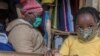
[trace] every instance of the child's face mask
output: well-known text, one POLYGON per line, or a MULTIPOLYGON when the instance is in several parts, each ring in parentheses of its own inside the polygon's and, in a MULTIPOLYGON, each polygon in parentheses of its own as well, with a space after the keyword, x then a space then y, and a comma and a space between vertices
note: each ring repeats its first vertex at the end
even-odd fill
POLYGON ((84 30, 80 28, 77 33, 78 33, 80 39, 85 41, 90 40, 94 38, 96 34, 96 29, 94 28, 87 28, 84 30))
POLYGON ((89 41, 93 39, 97 34, 98 26, 98 22, 92 15, 87 13, 88 14, 82 14, 78 16, 77 25, 76 24, 77 31, 79 38, 80 39, 84 41, 89 41))
POLYGON ((39 27, 40 23, 41 25, 42 19, 43 18, 37 17, 34 19, 33 26, 35 28, 39 27))

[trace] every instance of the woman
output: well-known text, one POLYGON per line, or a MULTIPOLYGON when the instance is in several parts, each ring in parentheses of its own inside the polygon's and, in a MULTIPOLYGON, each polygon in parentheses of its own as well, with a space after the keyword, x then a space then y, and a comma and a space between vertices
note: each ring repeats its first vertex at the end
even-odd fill
POLYGON ((37 1, 33 0, 24 0, 27 2, 22 3, 22 9, 21 13, 23 14, 22 18, 19 18, 15 20, 8 24, 7 29, 6 29, 9 33, 8 37, 9 41, 12 45, 14 48, 16 52, 21 52, 32 53, 36 53, 45 54, 43 53, 47 51, 46 45, 45 47, 44 42, 44 41, 42 36, 40 32, 33 27, 38 26, 39 26, 40 22, 40 20, 38 23, 36 22, 42 18, 37 18, 37 16, 41 14, 43 10, 41 6, 37 1), (35 24, 37 25, 34 25, 35 24))

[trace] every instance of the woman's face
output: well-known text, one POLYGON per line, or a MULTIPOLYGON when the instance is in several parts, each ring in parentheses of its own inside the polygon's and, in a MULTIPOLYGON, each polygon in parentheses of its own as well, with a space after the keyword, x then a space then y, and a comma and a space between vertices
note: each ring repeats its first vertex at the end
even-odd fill
POLYGON ((25 13, 25 18, 32 24, 37 16, 41 15, 41 12, 36 12, 31 10, 25 13))
POLYGON ((88 28, 92 28, 97 27, 97 23, 95 19, 94 21, 94 17, 90 14, 81 14, 80 16, 79 14, 76 25, 76 30, 78 30, 80 28, 84 30, 88 28))
POLYGON ((35 16, 33 12, 29 12, 25 14, 25 19, 31 23, 32 24, 33 23, 36 16, 35 16))

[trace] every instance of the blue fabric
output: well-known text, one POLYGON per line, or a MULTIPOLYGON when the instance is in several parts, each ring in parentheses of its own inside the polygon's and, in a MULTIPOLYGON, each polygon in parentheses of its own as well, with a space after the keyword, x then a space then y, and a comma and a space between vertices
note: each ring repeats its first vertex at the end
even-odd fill
POLYGON ((7 33, 6 33, 4 25, 0 23, 0 50, 3 51, 14 51, 13 47, 12 46, 8 41, 7 35, 9 34, 7 33))
MULTIPOLYGON (((7 43, 0 42, 0 50, 3 51, 14 51, 13 46, 9 43, 7 39, 4 40, 7 40, 7 43)), ((7 36, 6 32, 2 32, 5 33, 7 36)), ((4 37, 5 39, 5 36, 4 37)))
POLYGON ((45 32, 44 37, 46 45, 48 45, 48 33, 46 29, 46 25, 48 23, 46 23, 48 19, 49 21, 49 11, 45 11, 44 14, 44 28, 45 32))
POLYGON ((67 17, 67 21, 69 23, 65 26, 69 26, 68 27, 69 32, 74 32, 74 28, 73 21, 73 17, 71 12, 70 1, 71 0, 66 0, 67 8, 66 7, 67 13, 66 11, 67 15, 66 13, 67 17))
POLYGON ((63 43, 63 38, 61 36, 57 35, 56 37, 55 35, 55 48, 60 48, 62 43, 63 43))
POLYGON ((8 44, 0 43, 0 50, 3 51, 14 51, 14 49, 13 49, 11 44, 9 42, 8 44))

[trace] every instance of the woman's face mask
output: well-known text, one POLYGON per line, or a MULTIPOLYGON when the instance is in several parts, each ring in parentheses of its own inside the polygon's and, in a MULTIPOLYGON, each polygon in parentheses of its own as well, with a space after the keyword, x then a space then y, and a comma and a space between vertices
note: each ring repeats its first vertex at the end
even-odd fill
POLYGON ((41 17, 37 17, 34 19, 33 26, 35 28, 39 27, 42 21, 42 18, 41 17))

